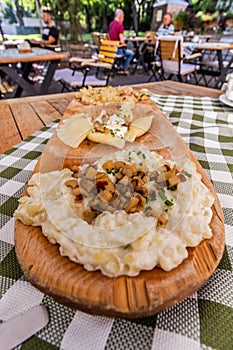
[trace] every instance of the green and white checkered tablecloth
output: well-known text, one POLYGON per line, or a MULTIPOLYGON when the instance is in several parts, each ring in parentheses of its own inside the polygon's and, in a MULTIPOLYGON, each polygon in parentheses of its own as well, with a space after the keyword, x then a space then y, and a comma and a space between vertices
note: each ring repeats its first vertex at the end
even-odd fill
POLYGON ((233 187, 232 183, 233 161, 233 109, 222 105, 218 100, 207 98, 201 98, 166 96, 153 95, 152 97, 167 116, 193 152, 212 181, 217 192, 222 206, 225 218, 226 246, 223 257, 217 269, 206 284, 196 293, 174 306, 156 315, 147 318, 135 320, 116 319, 89 315, 61 305, 32 286, 25 278, 17 262, 14 247, 14 224, 13 213, 17 206, 17 202, 46 143, 56 128, 57 121, 44 128, 0 156, 0 291, 1 295, 0 304, 0 323, 36 305, 43 303, 48 308, 50 320, 48 325, 34 336, 16 349, 26 349, 102 350, 113 349, 192 350, 207 349, 228 350, 233 349, 233 282, 232 274, 233 256, 233 187))

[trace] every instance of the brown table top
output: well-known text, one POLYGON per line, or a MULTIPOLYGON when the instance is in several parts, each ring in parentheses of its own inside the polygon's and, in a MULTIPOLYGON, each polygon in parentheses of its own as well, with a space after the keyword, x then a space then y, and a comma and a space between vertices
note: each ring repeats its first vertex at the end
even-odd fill
POLYGON ((215 42, 217 43, 211 42, 207 42, 203 43, 197 44, 197 49, 202 50, 221 50, 226 50, 233 49, 233 43, 215 42))
POLYGON ((60 53, 54 52, 51 50, 49 50, 41 48, 34 48, 32 49, 32 53, 19 53, 17 48, 9 48, 11 49, 1 50, 0 53, 0 64, 7 64, 21 62, 29 62, 44 61, 59 60, 67 58, 67 54, 65 53, 60 53))
POLYGON ((125 41, 136 42, 144 42, 147 38, 146 37, 142 37, 136 36, 138 37, 125 37, 125 41))
MULTIPOLYGON (((61 117, 72 99, 75 97, 75 91, 70 93, 67 93, 19 98, 3 100, 0 101, 1 128, 0 139, 0 153, 1 153, 11 148, 15 145, 47 124, 61 117)), ((134 85, 134 87, 138 89, 145 88, 156 94, 167 95, 178 95, 200 97, 209 96, 207 97, 218 98, 222 93, 222 91, 188 84, 170 81, 158 82, 134 85)))

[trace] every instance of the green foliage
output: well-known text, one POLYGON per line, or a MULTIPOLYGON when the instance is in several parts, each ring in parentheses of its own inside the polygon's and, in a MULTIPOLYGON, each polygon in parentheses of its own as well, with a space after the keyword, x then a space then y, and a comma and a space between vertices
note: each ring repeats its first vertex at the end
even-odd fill
POLYGON ((174 17, 174 21, 176 28, 177 29, 189 29, 189 13, 185 11, 181 11, 174 17))
POLYGON ((199 10, 200 11, 204 13, 214 13, 216 11, 216 7, 218 0, 191 0, 190 2, 193 10, 196 14, 199 10))
POLYGON ((233 19, 233 12, 231 11, 227 12, 227 13, 225 17, 225 19, 233 19))
POLYGON ((232 0, 218 0, 217 3, 216 10, 220 11, 224 13, 228 12, 232 12, 233 10, 232 5, 233 7, 232 3, 232 0))
POLYGON ((175 29, 178 30, 194 30, 194 29, 199 27, 200 26, 200 22, 196 16, 194 12, 190 11, 180 11, 174 18, 175 29))
MULTIPOLYGON (((0 0, 7 5, 4 13, 4 17, 10 19, 11 24, 18 22, 14 15, 16 10, 20 11, 22 15, 32 16, 36 16, 36 1, 42 6, 50 6, 52 13, 54 19, 61 32, 61 37, 69 38, 73 43, 85 40, 84 35, 93 31, 98 31, 107 32, 110 22, 114 17, 115 9, 122 8, 125 13, 124 25, 126 30, 130 30, 143 31, 150 30, 152 21, 153 11, 153 5, 154 1, 145 0, 0 0), (11 10, 13 5, 14 11, 11 10)), ((226 11, 230 8, 231 0, 189 0, 191 10, 181 12, 175 16, 175 21, 178 29, 185 30, 195 30, 195 28, 200 27, 200 22, 204 23, 213 19, 220 12, 216 12, 216 4, 219 8, 217 9, 226 11)), ((229 12, 228 17, 232 18, 233 14, 229 12)))
POLYGON ((14 14, 14 12, 11 4, 10 3, 6 3, 6 6, 3 12, 3 17, 8 20, 10 24, 17 23, 17 20, 14 14))

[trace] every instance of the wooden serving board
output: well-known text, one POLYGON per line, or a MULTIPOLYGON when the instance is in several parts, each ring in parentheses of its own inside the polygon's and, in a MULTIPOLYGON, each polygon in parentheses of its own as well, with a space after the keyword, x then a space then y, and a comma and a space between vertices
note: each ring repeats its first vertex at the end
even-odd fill
MULTIPOLYGON (((212 185, 199 163, 171 124, 154 103, 150 101, 137 105, 139 118, 152 112, 155 116, 149 133, 143 136, 137 141, 157 150, 165 156, 172 155, 176 158, 187 156, 195 163, 204 183, 211 191, 216 199, 212 208, 213 216, 211 223, 213 234, 212 238, 204 241, 194 248, 188 248, 189 255, 181 265, 169 272, 156 268, 150 271, 143 271, 136 277, 123 276, 115 278, 109 278, 103 275, 99 271, 89 272, 82 267, 59 254, 58 245, 51 244, 43 235, 39 227, 26 226, 16 219, 15 228, 15 239, 16 253, 21 267, 29 281, 39 289, 64 304, 89 313, 110 316, 132 318, 145 317, 161 311, 182 300, 196 291, 207 281, 219 263, 224 250, 224 222, 223 215, 218 198, 212 185)), ((55 133, 47 145, 35 170, 43 172, 60 169, 68 165, 77 164, 95 145, 91 143, 84 141, 78 150, 65 147, 57 137, 55 133)), ((86 108, 73 99, 65 113, 64 119, 86 108)))

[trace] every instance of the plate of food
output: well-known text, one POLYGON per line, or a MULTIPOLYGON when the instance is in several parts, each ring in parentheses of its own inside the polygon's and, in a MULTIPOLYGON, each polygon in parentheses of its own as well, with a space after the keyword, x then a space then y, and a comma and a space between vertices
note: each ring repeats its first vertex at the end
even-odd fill
POLYGON ((23 271, 31 283, 60 302, 88 313, 110 316, 133 318, 149 316, 161 311, 183 299, 198 290, 209 278, 218 265, 224 250, 224 227, 222 210, 213 186, 198 162, 171 124, 154 103, 146 97, 145 92, 136 92, 131 88, 112 88, 100 90, 85 89, 72 101, 54 135, 48 143, 21 199, 15 214, 15 243, 17 256, 23 271), (111 140, 108 130, 114 130, 111 140), (98 133, 108 135, 99 139, 98 133), (108 97, 111 91, 115 97, 108 97), (92 105, 86 105, 90 99, 92 105), (122 130, 116 134, 116 129, 122 130), (91 131, 94 135, 88 136, 91 131))
POLYGON ((233 101, 229 99, 226 95, 227 94, 223 94, 219 96, 219 98, 220 102, 221 102, 226 105, 232 107, 233 107, 233 101))

